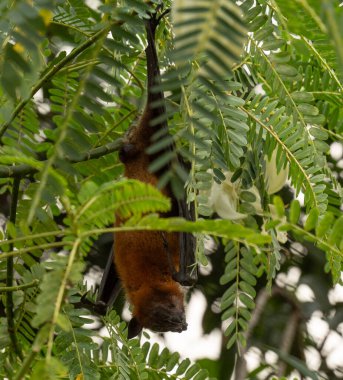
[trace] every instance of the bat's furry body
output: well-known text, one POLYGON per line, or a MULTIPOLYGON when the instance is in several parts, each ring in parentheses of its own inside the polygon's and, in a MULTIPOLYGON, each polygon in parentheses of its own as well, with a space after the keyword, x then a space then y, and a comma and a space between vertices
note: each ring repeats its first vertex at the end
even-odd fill
MULTIPOLYGON (((171 331, 180 332, 187 328, 185 317, 183 289, 177 281, 187 283, 186 280, 175 279, 175 274, 180 268, 180 257, 187 254, 182 250, 187 249, 191 254, 194 263, 194 244, 192 235, 177 233, 166 233, 155 231, 142 232, 120 232, 115 234, 114 253, 114 259, 116 270, 122 283, 126 296, 133 308, 133 317, 129 325, 129 338, 137 335, 143 327, 160 332, 171 331)), ((124 175, 128 178, 133 178, 157 187, 158 179, 158 174, 150 172, 148 168, 155 156, 148 155, 145 150, 152 144, 151 139, 153 134, 164 129, 167 135, 168 127, 165 121, 153 126, 150 125, 152 120, 165 113, 164 105, 160 103, 164 100, 162 92, 151 92, 152 87, 160 82, 160 74, 154 40, 155 31, 158 21, 155 14, 146 23, 146 27, 148 44, 146 49, 148 84, 147 104, 138 124, 129 130, 120 151, 119 156, 125 167, 124 175), (158 106, 152 105, 158 101, 158 106)), ((171 212, 162 216, 188 216, 184 199, 182 206, 179 200, 175 199, 169 187, 165 187, 161 191, 167 196, 171 198, 172 204, 171 212)), ((100 300, 107 302, 112 295, 104 297, 106 285, 103 280, 100 290, 100 300)), ((123 222, 117 217, 116 226, 123 222)), ((113 274, 113 269, 108 266, 109 272, 113 274)), ((166 149, 173 149, 172 145, 166 149)))

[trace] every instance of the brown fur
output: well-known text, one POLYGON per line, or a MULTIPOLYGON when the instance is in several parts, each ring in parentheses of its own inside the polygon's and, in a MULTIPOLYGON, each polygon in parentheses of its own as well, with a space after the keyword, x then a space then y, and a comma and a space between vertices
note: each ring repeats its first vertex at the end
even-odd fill
MULTIPOLYGON (((115 264, 127 297, 133 307, 133 317, 137 319, 140 325, 158 331, 180 331, 185 328, 183 298, 183 293, 180 285, 173 280, 171 268, 168 259, 168 251, 170 252, 173 266, 177 271, 179 267, 179 233, 164 233, 168 244, 168 250, 164 247, 163 234, 157 231, 145 232, 122 232, 116 234, 115 255, 115 264), (164 309, 167 316, 181 321, 180 323, 163 321, 163 310, 160 314, 157 309, 164 309)), ((125 165, 124 175, 128 178, 133 178, 156 186, 158 182, 157 176, 149 172, 148 168, 151 158, 144 152, 149 144, 149 118, 146 111, 143 115, 138 125, 129 132, 124 145, 134 147, 133 157, 123 158, 125 165)), ((167 187, 161 190, 165 195, 170 197, 170 192, 167 187)), ((120 219, 116 223, 121 224, 120 219)))

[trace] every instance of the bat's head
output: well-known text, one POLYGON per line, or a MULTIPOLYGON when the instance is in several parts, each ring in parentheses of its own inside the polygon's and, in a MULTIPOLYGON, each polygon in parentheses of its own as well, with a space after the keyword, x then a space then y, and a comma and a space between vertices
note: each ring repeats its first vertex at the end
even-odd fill
POLYGON ((182 291, 177 287, 171 287, 167 286, 156 288, 144 289, 144 297, 143 293, 134 306, 134 316, 130 322, 129 327, 129 337, 133 337, 139 333, 143 327, 156 332, 165 332, 169 331, 174 332, 181 332, 187 329, 187 325, 185 317, 185 312, 182 291))

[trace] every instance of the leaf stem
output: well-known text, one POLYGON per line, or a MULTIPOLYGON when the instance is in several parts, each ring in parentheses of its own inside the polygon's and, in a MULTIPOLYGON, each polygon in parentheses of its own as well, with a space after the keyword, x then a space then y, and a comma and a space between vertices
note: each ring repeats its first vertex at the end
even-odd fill
POLYGON ((0 293, 5 292, 12 292, 21 290, 33 287, 35 287, 39 284, 39 280, 37 279, 36 279, 31 282, 20 285, 14 286, 4 287, 0 287, 0 293))
MULTIPOLYGON (((30 235, 29 237, 27 236, 21 236, 14 239, 0 241, 0 246, 4 245, 9 244, 15 243, 20 241, 24 241, 28 240, 33 241, 36 239, 48 237, 61 237, 65 235, 69 232, 70 232, 69 229, 63 229, 65 230, 61 230, 49 231, 30 235)), ((3 254, 2 252, 1 256, 1 258, 3 254)))
MULTIPOLYGON (((71 163, 77 163, 86 161, 98 158, 117 151, 120 147, 122 142, 122 138, 119 138, 114 141, 98 147, 91 150, 84 154, 78 159, 71 159, 67 157, 63 158, 67 161, 71 163)), ((21 164, 15 166, 11 165, 7 166, 0 166, 0 178, 23 177, 26 175, 31 174, 38 172, 38 169, 27 164, 21 164)), ((47 161, 40 161, 43 165, 47 161)))
POLYGON ((67 285, 74 261, 80 245, 82 240, 78 237, 75 241, 72 249, 69 256, 68 261, 62 281, 61 285, 58 292, 53 315, 50 329, 49 334, 46 358, 48 362, 51 359, 55 328, 63 300, 64 293, 67 285))
MULTIPOLYGON (((7 327, 10 339, 14 350, 17 356, 21 359, 23 359, 21 348, 17 339, 15 323, 14 322, 14 313, 13 292, 7 292, 6 297, 6 307, 7 323, 7 327)), ((10 215, 9 219, 12 224, 15 225, 16 217, 17 206, 19 194, 20 180, 19 178, 15 178, 13 182, 11 202, 10 215)), ((7 266, 6 287, 10 288, 13 287, 13 276, 14 268, 13 257, 7 257, 7 266)), ((14 243, 10 244, 10 249, 13 250, 13 244, 14 243)))
POLYGON ((72 242, 63 241, 61 242, 55 242, 49 243, 33 246, 28 247, 16 250, 12 250, 8 252, 0 254, 0 261, 7 258, 12 258, 20 255, 27 252, 31 252, 35 250, 41 249, 41 250, 58 247, 59 246, 63 246, 61 247, 72 244, 72 242))
POLYGON ((28 371, 36 355, 38 354, 46 340, 46 329, 43 327, 38 333, 36 336, 35 340, 32 345, 32 349, 31 350, 25 358, 24 362, 23 363, 13 380, 23 380, 25 377, 25 375, 28 371))

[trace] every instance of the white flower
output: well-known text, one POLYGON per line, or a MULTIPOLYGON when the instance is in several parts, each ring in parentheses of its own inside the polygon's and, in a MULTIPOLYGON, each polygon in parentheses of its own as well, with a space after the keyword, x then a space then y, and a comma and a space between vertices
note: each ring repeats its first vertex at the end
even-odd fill
POLYGON ((288 163, 286 168, 282 168, 278 174, 277 169, 277 162, 276 164, 277 156, 277 152, 276 148, 273 152, 270 160, 266 157, 265 180, 267 191, 269 195, 273 194, 279 191, 284 185, 287 179, 288 175, 288 163))
MULTIPOLYGON (((247 191, 255 196, 255 200, 248 203, 255 208, 255 214, 263 215, 263 211, 259 192, 256 186, 252 186, 248 189, 242 189, 240 178, 234 182, 231 181, 233 173, 228 171, 224 173, 225 179, 222 183, 218 184, 217 182, 213 181, 209 194, 208 201, 208 205, 220 218, 236 221, 241 220, 247 217, 247 214, 245 214, 238 212, 242 191, 247 191)), ((276 150, 274 150, 270 160, 266 159, 265 178, 266 188, 268 195, 275 193, 281 189, 284 185, 288 176, 288 165, 278 173, 276 161, 277 157, 276 150)), ((277 231, 277 240, 284 244, 287 240, 287 233, 283 232, 277 231)), ((275 208, 273 205, 269 205, 271 215, 275 220, 276 216, 275 208)))
MULTIPOLYGON (((220 184, 213 182, 210 192, 209 201, 209 206, 215 212, 223 219, 235 220, 239 220, 244 218, 248 215, 237 212, 238 208, 241 190, 241 183, 240 179, 232 183, 231 180, 233 172, 227 172, 223 175, 227 178, 220 184)), ((257 188, 254 186, 246 190, 255 194, 256 200, 250 204, 254 206, 257 214, 262 212, 260 196, 257 188)))

